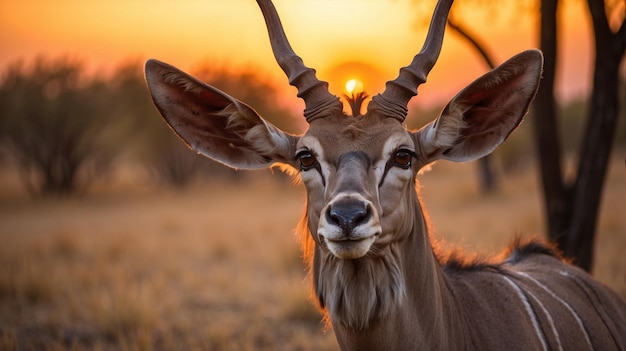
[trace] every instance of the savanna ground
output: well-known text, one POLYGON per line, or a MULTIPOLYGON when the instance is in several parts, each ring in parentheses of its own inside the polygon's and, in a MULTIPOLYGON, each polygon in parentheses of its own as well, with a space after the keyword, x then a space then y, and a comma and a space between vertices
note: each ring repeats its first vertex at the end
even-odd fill
MULTIPOLYGON (((196 185, 182 192, 156 189, 131 175, 111 185, 100 186, 81 197, 66 199, 31 199, 22 191, 14 174, 3 171, 0 180, 0 350, 337 350, 332 330, 325 331, 319 314, 308 301, 309 286, 294 231, 304 204, 303 188, 272 178, 266 173, 257 173, 238 183, 196 185)), ((459 165, 441 162, 420 178, 422 195, 434 229, 434 238, 444 247, 456 247, 486 255, 498 253, 517 235, 524 237, 534 236, 542 230, 541 203, 535 170, 528 169, 502 179, 499 192, 482 196, 478 190, 474 163, 459 165)), ((623 151, 619 151, 611 164, 603 199, 596 248, 594 275, 626 298, 626 171, 623 151)))

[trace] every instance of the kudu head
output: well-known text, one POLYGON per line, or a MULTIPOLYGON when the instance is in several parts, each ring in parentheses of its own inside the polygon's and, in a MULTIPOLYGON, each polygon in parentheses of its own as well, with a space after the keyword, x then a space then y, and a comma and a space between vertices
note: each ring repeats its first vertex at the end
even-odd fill
POLYGON ((318 79, 314 70, 305 66, 288 42, 275 9, 270 0, 257 0, 265 19, 275 57, 305 103, 304 116, 309 124, 308 130, 301 136, 292 135, 280 130, 259 116, 253 109, 218 89, 205 84, 169 65, 153 60, 146 63, 146 79, 155 104, 171 128, 195 151, 233 168, 251 169, 269 167, 275 164, 287 165, 299 172, 307 190, 306 223, 315 246, 315 260, 355 260, 387 254, 389 245, 401 242, 410 234, 415 221, 412 207, 417 198, 414 191, 415 176, 420 168, 436 160, 469 161, 488 154, 508 136, 520 123, 537 89, 542 69, 542 54, 535 50, 523 52, 476 80, 456 95, 443 110, 438 118, 417 131, 409 131, 403 126, 409 100, 417 94, 417 87, 425 81, 440 52, 448 13, 453 0, 441 0, 437 5, 424 46, 409 66, 402 68, 398 77, 387 83, 385 91, 373 97, 365 115, 354 117, 345 116, 340 100, 329 92, 327 83, 318 79))

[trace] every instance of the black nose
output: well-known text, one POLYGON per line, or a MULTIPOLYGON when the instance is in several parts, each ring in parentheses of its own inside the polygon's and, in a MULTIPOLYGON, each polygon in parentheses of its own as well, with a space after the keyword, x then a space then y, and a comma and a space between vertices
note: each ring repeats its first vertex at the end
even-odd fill
POLYGON ((371 213, 367 204, 357 200, 349 198, 343 198, 330 205, 326 214, 328 222, 336 225, 340 227, 346 237, 349 237, 353 229, 369 220, 371 213))

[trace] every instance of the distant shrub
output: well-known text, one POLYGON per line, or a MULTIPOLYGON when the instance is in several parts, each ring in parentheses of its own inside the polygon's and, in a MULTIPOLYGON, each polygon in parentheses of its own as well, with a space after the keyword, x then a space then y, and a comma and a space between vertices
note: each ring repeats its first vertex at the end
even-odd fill
POLYGON ((89 80, 84 77, 82 65, 78 62, 63 58, 55 60, 37 58, 32 65, 27 66, 20 62, 10 65, 0 78, 0 90, 1 140, 17 162, 24 182, 32 192, 42 194, 69 194, 78 190, 80 177, 86 182, 100 171, 110 159, 111 155, 101 143, 101 136, 106 126, 105 120, 106 85, 97 79, 89 80))

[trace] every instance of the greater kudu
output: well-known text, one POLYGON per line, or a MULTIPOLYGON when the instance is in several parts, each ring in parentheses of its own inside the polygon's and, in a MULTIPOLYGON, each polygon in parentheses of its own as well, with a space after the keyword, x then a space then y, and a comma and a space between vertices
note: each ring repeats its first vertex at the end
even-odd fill
POLYGON ((342 350, 441 350, 622 349, 626 349, 626 306, 615 294, 582 271, 564 262, 551 247, 535 243, 518 244, 511 248, 508 257, 496 264, 437 259, 429 240, 428 227, 415 187, 417 170, 436 160, 469 161, 488 154, 519 125, 537 89, 542 71, 542 53, 536 50, 522 52, 472 83, 453 98, 438 118, 417 131, 407 131, 403 125, 408 103, 435 63, 441 48, 446 20, 452 1, 439 1, 424 46, 410 65, 401 69, 398 78, 387 83, 385 91, 372 99, 366 114, 355 117, 345 116, 340 102, 292 50, 271 0, 257 0, 265 19, 275 57, 306 104, 304 114, 310 128, 300 137, 285 133, 263 119, 250 107, 219 90, 203 83, 169 65, 153 60, 146 63, 146 79, 155 104, 169 125, 193 150, 231 167, 250 169, 280 164, 298 171, 307 191, 307 205, 301 228, 305 238, 303 248, 309 260, 315 298, 328 316, 342 350))

